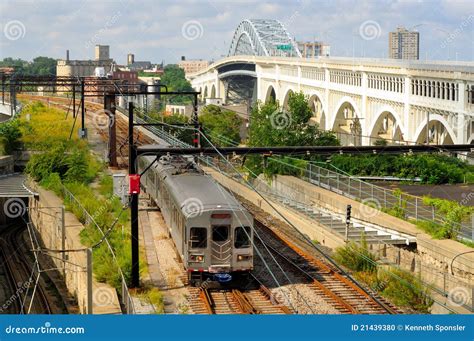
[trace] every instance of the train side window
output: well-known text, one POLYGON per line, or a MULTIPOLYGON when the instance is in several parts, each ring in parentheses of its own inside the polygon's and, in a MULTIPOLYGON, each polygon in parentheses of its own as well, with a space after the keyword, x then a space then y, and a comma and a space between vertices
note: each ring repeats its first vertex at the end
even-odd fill
POLYGON ((202 227, 192 227, 190 230, 190 236, 191 248, 206 248, 207 246, 207 229, 202 227))
POLYGON ((234 247, 237 248, 246 248, 250 246, 250 244, 251 228, 248 226, 239 226, 235 228, 234 237, 234 247))
POLYGON ((229 239, 229 230, 230 226, 226 225, 215 225, 217 226, 213 226, 212 233, 212 240, 217 242, 221 242, 225 241, 229 239))

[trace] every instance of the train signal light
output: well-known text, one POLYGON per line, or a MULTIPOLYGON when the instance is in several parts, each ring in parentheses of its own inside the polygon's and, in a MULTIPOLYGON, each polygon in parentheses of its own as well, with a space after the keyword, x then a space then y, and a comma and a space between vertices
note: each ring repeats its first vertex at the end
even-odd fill
POLYGON ((347 205, 346 214, 346 224, 349 224, 350 223, 351 215, 351 207, 352 209, 351 205, 347 205))
POLYGON ((140 175, 138 174, 130 174, 129 177, 129 194, 139 194, 140 192, 140 175))

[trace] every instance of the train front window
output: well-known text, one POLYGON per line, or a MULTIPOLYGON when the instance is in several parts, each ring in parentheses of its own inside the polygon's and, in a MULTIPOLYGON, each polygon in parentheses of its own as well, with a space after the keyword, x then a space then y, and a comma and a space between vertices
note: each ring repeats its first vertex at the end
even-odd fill
POLYGON ((249 226, 239 226, 235 228, 234 237, 234 247, 237 248, 246 248, 250 246, 250 240, 251 230, 249 226))
POLYGON ((190 230, 190 236, 191 248, 206 248, 207 246, 207 229, 202 227, 192 227, 190 230))
POLYGON ((217 242, 221 242, 225 241, 229 239, 229 232, 230 226, 226 225, 215 225, 217 226, 213 226, 213 230, 212 237, 213 241, 217 242))

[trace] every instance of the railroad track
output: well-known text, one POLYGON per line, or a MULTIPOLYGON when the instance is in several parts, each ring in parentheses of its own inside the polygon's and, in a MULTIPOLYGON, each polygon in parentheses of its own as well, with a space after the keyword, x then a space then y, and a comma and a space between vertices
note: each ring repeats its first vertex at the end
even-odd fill
POLYGON ((50 314, 54 312, 40 280, 35 289, 35 283, 37 274, 37 270, 33 268, 32 260, 25 255, 27 251, 21 237, 26 225, 21 224, 10 225, 2 232, 0 240, 0 257, 11 280, 14 291, 11 301, 12 307, 16 314, 50 314))
POLYGON ((262 212, 258 211, 255 206, 244 199, 240 198, 246 208, 254 214, 256 229, 263 243, 275 259, 295 276, 299 276, 309 288, 319 295, 324 297, 327 303, 331 304, 338 311, 345 314, 400 314, 400 310, 373 292, 369 292, 358 284, 353 281, 342 271, 324 257, 315 255, 314 249, 308 246, 308 242, 297 233, 291 233, 287 230, 273 228, 272 223, 267 221, 262 212))
POLYGON ((276 302, 269 290, 261 286, 257 289, 246 290, 236 289, 219 289, 197 288, 190 288, 191 295, 194 299, 190 299, 190 304, 193 311, 197 314, 291 314, 290 309, 276 302))

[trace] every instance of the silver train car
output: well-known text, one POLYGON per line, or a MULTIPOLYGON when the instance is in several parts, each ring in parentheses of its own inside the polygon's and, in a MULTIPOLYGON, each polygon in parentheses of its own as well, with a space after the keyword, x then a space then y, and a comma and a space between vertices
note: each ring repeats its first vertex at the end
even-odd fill
MULTIPOLYGON (((141 178, 141 186, 155 201, 161 211, 168 228, 192 284, 197 284, 205 280, 210 280, 222 283, 230 282, 238 274, 245 274, 253 269, 253 216, 232 196, 218 183, 199 168, 190 156, 163 156, 149 168, 141 178)), ((140 156, 138 163, 139 173, 143 172, 155 158, 151 156, 140 156)))

